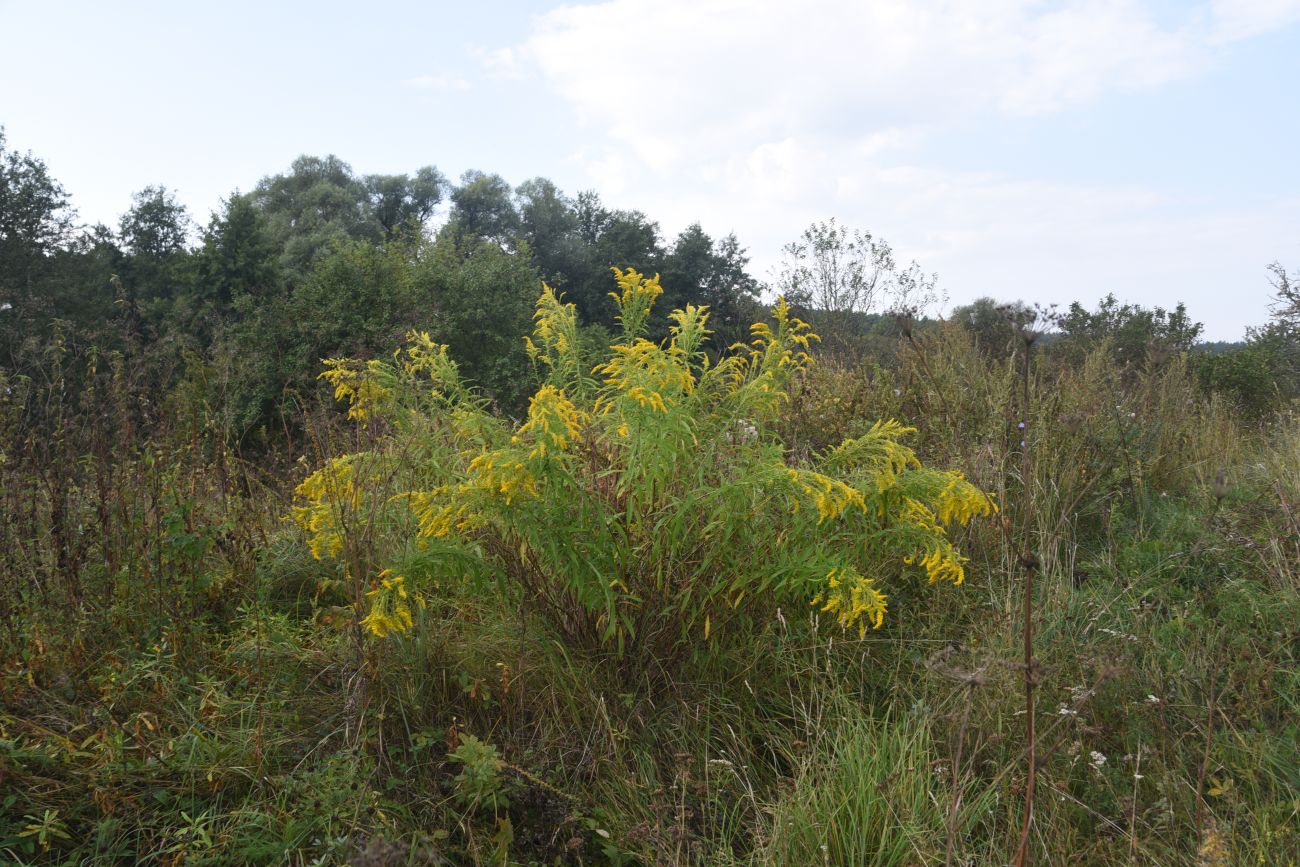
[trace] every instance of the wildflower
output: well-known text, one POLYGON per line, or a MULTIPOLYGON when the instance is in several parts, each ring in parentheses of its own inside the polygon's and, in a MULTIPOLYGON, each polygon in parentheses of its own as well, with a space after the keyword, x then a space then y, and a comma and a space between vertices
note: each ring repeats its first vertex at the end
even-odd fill
POLYGON ((325 359, 326 369, 317 377, 327 381, 335 387, 334 396, 336 400, 347 400, 349 404, 348 418, 366 423, 378 407, 388 401, 393 395, 391 369, 376 359, 363 363, 343 358, 325 359))
POLYGON ((620 311, 617 317, 623 327, 625 335, 632 337, 639 334, 645 323, 654 302, 663 291, 657 274, 652 278, 647 278, 630 267, 625 272, 614 266, 613 271, 621 291, 620 293, 609 293, 609 297, 613 298, 620 311))
MULTIPOLYGON (((521 562, 528 570, 526 592, 561 595, 586 609, 564 628, 591 627, 610 643, 636 641, 624 614, 633 603, 647 613, 680 618, 681 640, 714 639, 711 614, 722 609, 742 616, 757 597, 787 606, 791 595, 814 584, 812 622, 832 614, 842 628, 880 628, 888 607, 884 588, 857 570, 905 558, 934 581, 963 582, 965 560, 948 538, 948 528, 997 511, 994 501, 959 474, 926 469, 903 440, 913 430, 891 419, 817 457, 814 465, 790 466, 770 422, 788 396, 790 377, 812 363, 808 348, 817 336, 779 299, 770 322, 755 324, 748 341, 717 361, 699 350, 709 322, 704 307, 688 306, 669 315, 669 337, 657 343, 644 337, 648 312, 662 291, 657 278, 616 269, 622 336, 594 370, 582 360, 575 308, 544 286, 525 348, 545 375, 520 426, 487 412, 487 402, 462 383, 443 346, 416 332, 392 365, 339 361, 330 375, 362 420, 388 404, 405 410, 376 440, 419 434, 415 455, 429 487, 381 500, 364 459, 395 463, 403 453, 393 449, 333 460, 300 485, 294 517, 307 531, 316 557, 338 557, 349 542, 348 528, 365 525, 359 510, 396 503, 409 507, 419 529, 415 545, 433 553, 454 545, 459 556, 481 558, 512 581, 521 562), (746 543, 751 521, 754 533, 771 531, 773 547, 746 543), (694 586, 706 583, 701 592, 672 599, 673 588, 694 586), (652 570, 635 561, 655 555, 652 570), (715 554, 727 545, 725 563, 715 554)), ((384 571, 358 601, 361 628, 376 638, 410 631, 419 599, 401 576, 384 571)))
POLYGON ((951 472, 949 476, 949 482, 939 494, 937 498, 938 502, 937 517, 942 524, 951 524, 954 520, 964 526, 975 516, 985 516, 997 511, 997 507, 988 496, 965 480, 964 476, 959 472, 951 472))
POLYGON ((413 601, 423 609, 425 602, 418 594, 413 598, 406 588, 404 575, 392 575, 391 570, 385 569, 379 573, 379 584, 365 595, 370 601, 370 612, 361 621, 361 627, 374 636, 382 638, 390 634, 404 634, 413 627, 414 621, 409 602, 413 601))
POLYGON ((565 451, 580 438, 584 418, 571 401, 559 390, 551 385, 543 385, 531 399, 527 422, 519 430, 514 441, 519 442, 528 434, 533 434, 534 444, 528 456, 533 459, 544 457, 548 448, 561 452, 565 451))
POLYGON ((826 577, 826 587, 813 598, 812 605, 820 605, 821 612, 834 613, 841 627, 848 628, 857 624, 860 638, 864 637, 868 622, 875 628, 880 628, 886 609, 887 597, 876 589, 874 580, 867 578, 850 568, 830 570, 826 577))
MULTIPOLYGON (((786 474, 796 491, 812 499, 819 513, 819 524, 841 515, 852 506, 865 510, 865 503, 862 493, 846 483, 814 471, 794 468, 787 468, 786 474)), ((796 499, 793 510, 798 511, 799 503, 796 499)))
POLYGON ((342 528, 350 515, 360 507, 361 492, 355 480, 355 455, 344 455, 335 458, 303 480, 295 490, 295 499, 302 502, 293 508, 291 517, 308 535, 308 541, 313 557, 319 560, 336 557, 343 548, 342 528))

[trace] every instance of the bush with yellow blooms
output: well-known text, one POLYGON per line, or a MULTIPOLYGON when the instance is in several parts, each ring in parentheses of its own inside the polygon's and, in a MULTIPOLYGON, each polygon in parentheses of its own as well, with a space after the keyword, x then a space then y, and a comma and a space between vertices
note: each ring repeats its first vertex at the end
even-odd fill
MULTIPOLYGON (((360 425, 384 417, 421 483, 389 501, 392 508, 411 509, 419 541, 432 557, 473 558, 510 594, 571 644, 672 661, 774 615, 778 605, 809 604, 858 636, 884 623, 888 604, 886 582, 911 571, 934 581, 962 583, 964 559, 948 538, 948 528, 996 510, 993 501, 958 472, 925 468, 905 442, 912 429, 888 420, 805 461, 792 458, 775 432, 792 377, 810 364, 814 333, 779 299, 770 321, 753 325, 749 341, 716 358, 706 352, 708 311, 695 305, 670 312, 669 338, 657 343, 646 338, 647 323, 661 289, 658 278, 615 269, 620 332, 600 365, 583 363, 575 308, 545 286, 536 305, 534 333, 525 344, 543 379, 521 424, 499 417, 461 379, 445 348, 416 333, 391 362, 331 359, 325 374, 360 425)), ((318 557, 329 557, 340 548, 330 516, 340 509, 329 497, 356 498, 355 457, 327 472, 337 485, 311 477, 299 489, 298 517, 318 557)), ((405 631, 410 606, 370 616, 381 634, 405 631)), ((391 587, 376 596, 395 597, 391 587)))

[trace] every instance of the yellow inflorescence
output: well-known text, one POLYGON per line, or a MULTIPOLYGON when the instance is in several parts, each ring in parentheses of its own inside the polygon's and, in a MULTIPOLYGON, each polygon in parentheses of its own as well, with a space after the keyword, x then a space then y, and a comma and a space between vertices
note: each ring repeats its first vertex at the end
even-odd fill
POLYGON ((692 305, 687 304, 685 308, 672 311, 669 315, 671 336, 670 351, 689 363, 689 356, 697 351, 702 343, 712 332, 707 326, 709 316, 706 306, 692 305))
POLYGON ((530 358, 553 367, 563 367, 569 362, 576 363, 578 344, 576 310, 575 305, 562 303, 559 297, 551 287, 543 284, 543 291, 537 302, 534 317, 534 336, 524 338, 525 346, 530 358))
MULTIPOLYGON (((925 570, 931 583, 943 580, 949 581, 955 585, 960 585, 964 579, 964 566, 965 558, 961 557, 946 539, 935 543, 918 562, 925 570)), ((910 565, 918 563, 917 556, 904 557, 904 562, 910 565)))
POLYGON ((507 505, 522 493, 535 498, 540 496, 536 477, 525 462, 509 451, 497 451, 484 454, 472 460, 468 468, 470 480, 461 487, 465 489, 475 488, 503 498, 507 505))
POLYGON ((774 326, 764 322, 754 323, 751 327, 751 357, 756 364, 761 362, 765 367, 783 369, 793 372, 800 371, 813 361, 809 354, 810 342, 819 339, 808 324, 792 315, 785 298, 781 295, 773 309, 774 326))
POLYGON ((917 430, 892 420, 876 421, 867 433, 857 438, 846 440, 834 449, 827 457, 827 466, 837 469, 863 469, 872 474, 877 492, 882 493, 894 486, 901 474, 910 468, 920 468, 920 463, 912 449, 898 441, 917 430))
POLYGON ((867 578, 851 568, 837 568, 830 571, 826 577, 826 587, 814 597, 812 604, 820 607, 821 611, 835 614, 838 622, 843 628, 858 627, 860 638, 864 636, 869 622, 874 629, 882 625, 887 606, 887 597, 876 589, 874 580, 867 578))
MULTIPOLYGON (((788 468, 785 473, 797 492, 812 499, 819 513, 819 524, 829 519, 837 518, 852 506, 865 510, 865 503, 862 493, 846 483, 814 471, 802 469, 788 468)), ((796 499, 794 503, 794 511, 798 511, 800 502, 796 499)))
POLYGON ((447 346, 435 342, 427 332, 411 331, 406 336, 408 344, 405 350, 405 358, 401 361, 404 372, 411 375, 426 375, 432 384, 435 395, 448 398, 464 397, 464 389, 457 364, 449 356, 447 346))
MULTIPOLYGON (((801 566, 778 592, 816 582, 814 605, 860 635, 882 625, 888 602, 875 581, 848 565, 825 571, 832 563, 898 563, 899 557, 925 571, 930 581, 963 582, 965 561, 948 539, 945 528, 997 510, 991 499, 959 474, 926 470, 902 440, 914 430, 894 420, 877 422, 868 432, 820 455, 815 469, 789 465, 763 427, 787 400, 791 377, 811 363, 812 330, 778 299, 771 322, 753 325, 751 339, 715 363, 700 348, 708 334, 706 309, 692 306, 669 314, 669 338, 657 343, 643 336, 652 304, 663 291, 657 278, 615 268, 621 336, 594 371, 582 358, 575 308, 544 286, 526 347, 534 360, 548 368, 546 382, 533 394, 525 421, 512 432, 486 410, 489 404, 463 383, 445 347, 416 331, 388 363, 330 359, 323 375, 361 423, 386 410, 393 417, 393 434, 434 432, 439 438, 435 479, 427 490, 400 495, 413 511, 421 537, 457 537, 475 550, 549 531, 563 532, 563 545, 600 544, 611 521, 624 521, 628 538, 655 532, 701 533, 689 543, 714 544, 718 517, 675 530, 655 512, 634 512, 668 497, 712 502, 697 495, 699 485, 726 485, 746 494, 774 532, 773 544, 801 566), (627 506, 587 528, 587 502, 575 504, 613 475, 627 506), (690 465, 696 450, 715 460, 707 479, 690 465), (710 431, 723 438, 722 453, 707 452, 710 431), (424 426, 414 414, 431 408, 440 415, 424 426), (409 401, 411 385, 419 386, 420 402, 409 401), (642 482, 653 496, 635 496, 642 482)), ((298 485, 293 518, 307 531, 313 556, 340 558, 371 474, 363 454, 333 459, 298 485)), ((379 638, 411 631, 420 600, 401 576, 384 571, 359 603, 365 632, 379 638)), ((737 609, 748 592, 766 592, 769 562, 761 559, 740 561, 717 593, 737 609)), ((608 583, 622 596, 651 598, 653 593, 630 577, 608 583)), ((561 564, 541 564, 558 581, 587 581, 561 564)), ((711 638, 713 611, 700 610, 693 622, 711 638)), ((601 551, 617 557, 643 557, 639 546, 601 551)), ((596 605, 591 609, 598 630, 614 615, 596 605)), ((671 553, 660 571, 679 567, 671 553)), ((581 598, 585 585, 568 588, 581 598)))
POLYGON ((634 336, 639 333, 646 321, 655 301, 663 291, 657 274, 652 278, 648 278, 631 268, 624 271, 614 266, 613 271, 620 289, 617 293, 612 292, 608 295, 614 300, 619 310, 617 318, 623 327, 625 335, 634 336))
POLYGON ((379 573, 379 584, 365 594, 370 603, 369 613, 361 621, 362 628, 376 637, 382 638, 390 634, 403 634, 413 627, 414 621, 410 604, 413 600, 419 607, 424 608, 423 598, 418 594, 412 595, 406 589, 404 576, 392 575, 390 570, 386 569, 379 573))
POLYGON ((989 496, 967 481, 960 472, 951 471, 949 484, 939 493, 937 500, 937 513, 939 521, 945 524, 951 524, 954 520, 965 526, 973 517, 990 515, 998 510, 989 496))
POLYGON ((295 490, 295 498, 304 502, 293 507, 292 519, 308 533, 310 549, 316 559, 336 557, 343 545, 342 526, 346 519, 360 507, 360 490, 355 481, 354 455, 344 455, 335 458, 303 480, 295 490))
POLYGON ((449 536, 453 530, 462 532, 470 529, 477 518, 477 513, 465 502, 455 502, 450 499, 458 492, 463 492, 467 486, 462 485, 455 488, 445 487, 426 492, 416 493, 410 499, 412 509, 419 524, 421 535, 442 538, 449 536))
MULTIPOLYGON (((596 367, 595 372, 603 375, 605 384, 622 392, 642 406, 666 414, 679 396, 692 393, 695 385, 695 379, 684 353, 678 352, 674 342, 666 349, 640 337, 629 344, 615 346, 609 361, 596 367)), ((601 404, 603 411, 610 411, 613 405, 606 400, 601 404)))
POLYGON ((520 427, 514 439, 516 443, 524 441, 527 435, 531 435, 534 445, 529 455, 530 459, 545 457, 548 449, 564 452, 580 439, 584 420, 583 415, 569 399, 558 389, 551 385, 543 385, 531 399, 527 422, 520 427))
POLYGON ((392 396, 394 390, 383 382, 385 370, 383 363, 377 360, 360 363, 346 358, 331 358, 324 361, 326 369, 318 376, 334 386, 334 396, 336 400, 347 400, 349 404, 348 418, 364 422, 374 415, 376 408, 392 396))

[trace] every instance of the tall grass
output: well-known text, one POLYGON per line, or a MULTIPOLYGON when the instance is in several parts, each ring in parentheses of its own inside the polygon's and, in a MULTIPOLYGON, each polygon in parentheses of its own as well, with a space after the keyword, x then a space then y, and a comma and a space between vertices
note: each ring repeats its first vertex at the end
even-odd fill
MULTIPOLYGON (((951 534, 968 561, 962 587, 937 587, 903 569, 887 573, 890 611, 879 630, 844 630, 804 594, 759 606, 711 652, 694 655, 651 691, 612 644, 573 642, 519 590, 480 559, 423 548, 401 500, 416 453, 402 446, 384 454, 385 477, 358 556, 401 573, 426 596, 408 634, 357 643, 358 589, 284 517, 306 469, 289 461, 243 459, 225 443, 218 386, 196 374, 173 396, 143 394, 127 360, 51 357, 45 377, 0 388, 0 493, 7 517, 0 529, 0 860, 13 863, 524 864, 1009 864, 1019 844, 1027 780, 1019 560, 1023 520, 1040 560, 1033 590, 1037 780, 1029 853, 1040 864, 1294 864, 1300 853, 1300 420, 1288 414, 1260 426, 1200 391, 1176 355, 1121 371, 1102 348, 1074 367, 1036 349, 1028 380, 1033 465, 1019 469, 1020 381, 1012 359, 985 357, 965 331, 949 326, 905 337, 887 365, 813 365, 797 378, 771 429, 789 466, 809 468, 833 445, 892 417, 918 429, 908 444, 925 463, 961 468, 1003 511, 951 534), (505 800, 474 800, 464 792, 468 734, 495 750, 476 770, 505 800), (1023 512, 1016 493, 1028 487, 1035 507, 1023 512)), ((370 450, 388 433, 321 412, 312 462, 370 450)), ((764 545, 745 538, 743 514, 728 545, 764 545)))

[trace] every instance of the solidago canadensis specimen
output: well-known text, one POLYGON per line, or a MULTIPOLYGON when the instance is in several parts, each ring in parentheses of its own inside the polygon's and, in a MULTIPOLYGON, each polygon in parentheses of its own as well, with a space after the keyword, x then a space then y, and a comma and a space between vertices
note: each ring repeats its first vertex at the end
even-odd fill
MULTIPOLYGON (((595 369, 582 362, 575 308, 544 286, 526 347, 545 378, 518 427, 491 414, 459 377, 444 348, 415 333, 393 363, 330 360, 325 375, 361 424, 382 413, 392 424, 392 438, 408 437, 402 453, 422 456, 416 470, 432 482, 390 501, 393 508, 411 508, 429 556, 476 560, 571 641, 655 654, 664 659, 773 614, 777 605, 803 599, 860 634, 883 623, 887 607, 884 582, 912 568, 931 580, 962 583, 963 561, 944 528, 993 511, 992 501, 957 472, 925 469, 903 441, 913 430, 886 420, 803 465, 792 466, 771 428, 785 404, 789 379, 810 364, 811 330, 778 300, 771 322, 753 325, 750 340, 716 362, 704 353, 709 313, 696 305, 670 313, 670 337, 659 343, 646 338, 647 322, 661 288, 657 277, 615 269, 621 334, 595 369)), ((330 518, 360 482, 346 473, 352 464, 340 457, 303 483, 296 515, 319 558, 337 552, 330 518)), ((383 621, 382 633, 402 632, 410 620, 399 612, 383 621)))

